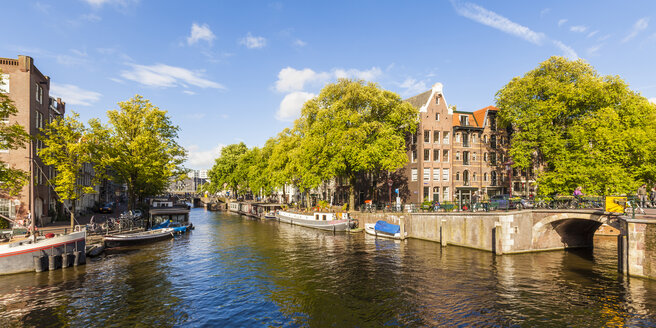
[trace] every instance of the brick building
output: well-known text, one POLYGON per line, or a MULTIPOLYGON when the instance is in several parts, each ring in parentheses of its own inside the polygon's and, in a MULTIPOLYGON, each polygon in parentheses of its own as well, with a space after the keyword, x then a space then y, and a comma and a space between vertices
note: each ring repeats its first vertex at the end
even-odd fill
POLYGON ((484 191, 490 196, 509 192, 508 174, 513 174, 514 188, 524 194, 533 191, 525 185, 533 186, 535 182, 520 172, 508 170, 506 151, 509 139, 507 131, 498 127, 496 123, 497 107, 490 106, 471 112, 458 111, 449 106, 444 96, 442 84, 437 83, 430 90, 405 100, 419 110, 420 121, 417 133, 410 137, 408 151, 409 161, 403 171, 407 176, 409 196, 405 197, 404 202, 418 203, 427 200, 449 201, 460 200, 464 202, 471 200, 475 194, 481 195, 484 191))
MULTIPOLYGON (((18 59, 0 58, 1 77, 3 82, 0 92, 7 94, 19 111, 15 116, 3 118, 5 123, 11 123, 17 122, 24 127, 29 134, 33 136, 40 134, 39 129, 43 128, 47 123, 57 117, 63 116, 65 112, 65 104, 60 98, 56 99, 49 96, 50 78, 42 74, 36 67, 32 58, 27 56, 18 56, 18 59)), ((38 149, 44 145, 39 141, 34 141, 25 148, 13 150, 0 150, 0 160, 10 166, 15 167, 30 173, 34 182, 33 196, 30 200, 30 187, 27 183, 20 194, 14 197, 7 195, 0 195, 0 213, 11 218, 23 218, 33 205, 35 218, 39 219, 48 215, 50 209, 54 210, 57 203, 55 193, 46 180, 55 174, 52 168, 43 164, 41 160, 36 154, 38 149), (30 166, 30 156, 34 158, 34 165, 30 166)))

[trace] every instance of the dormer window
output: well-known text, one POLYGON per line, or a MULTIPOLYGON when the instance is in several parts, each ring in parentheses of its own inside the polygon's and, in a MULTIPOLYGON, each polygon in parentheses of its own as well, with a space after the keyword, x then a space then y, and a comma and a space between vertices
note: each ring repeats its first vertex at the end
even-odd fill
POLYGON ((460 115, 460 125, 463 126, 468 126, 469 124, 468 119, 468 115, 460 115))

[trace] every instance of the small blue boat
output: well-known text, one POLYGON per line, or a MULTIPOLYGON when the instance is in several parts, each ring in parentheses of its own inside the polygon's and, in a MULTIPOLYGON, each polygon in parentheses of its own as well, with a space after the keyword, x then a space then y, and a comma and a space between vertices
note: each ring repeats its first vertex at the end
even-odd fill
MULTIPOLYGON (((365 224, 365 229, 364 229, 366 233, 377 237, 381 237, 395 239, 401 239, 400 229, 399 225, 393 224, 380 220, 373 224, 369 223, 365 224)), ((407 237, 407 232, 405 232, 405 236, 407 237)))

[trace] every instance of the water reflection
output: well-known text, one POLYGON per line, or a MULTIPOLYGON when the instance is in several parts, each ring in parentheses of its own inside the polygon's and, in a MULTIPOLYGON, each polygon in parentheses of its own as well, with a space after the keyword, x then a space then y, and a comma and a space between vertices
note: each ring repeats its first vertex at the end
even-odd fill
POLYGON ((255 221, 232 215, 207 212, 194 209, 191 217, 197 229, 185 237, 135 250, 117 252, 80 267, 36 274, 24 274, 0 277, 0 326, 292 326, 443 326, 464 325, 487 326, 553 326, 656 325, 656 282, 638 279, 628 280, 617 274, 614 240, 595 241, 595 249, 513 255, 496 257, 490 253, 417 240, 398 241, 374 238, 363 234, 336 234, 270 221, 255 221))

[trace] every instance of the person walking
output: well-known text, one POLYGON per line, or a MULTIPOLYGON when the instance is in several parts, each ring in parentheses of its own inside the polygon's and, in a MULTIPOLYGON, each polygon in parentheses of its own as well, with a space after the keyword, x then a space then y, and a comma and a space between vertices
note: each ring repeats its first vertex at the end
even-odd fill
POLYGON ((647 191, 646 184, 642 184, 637 190, 638 202, 640 206, 640 207, 644 208, 646 204, 647 198, 647 191))
POLYGON ((652 207, 656 207, 656 185, 653 186, 651 190, 651 205, 652 207))

